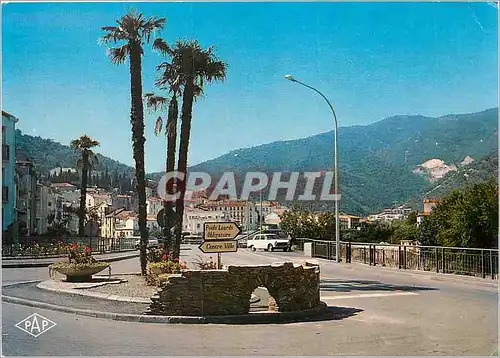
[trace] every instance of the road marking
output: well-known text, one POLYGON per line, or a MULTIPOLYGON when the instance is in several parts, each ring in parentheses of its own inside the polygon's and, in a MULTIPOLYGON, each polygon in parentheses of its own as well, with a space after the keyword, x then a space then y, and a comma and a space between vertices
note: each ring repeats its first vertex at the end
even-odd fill
POLYGON ((328 300, 326 301, 333 300, 347 299, 358 298, 372 298, 381 297, 402 296, 415 295, 419 295, 419 293, 411 292, 393 292, 389 293, 377 293, 361 294, 347 295, 343 295, 329 296, 321 295, 321 300, 328 300))

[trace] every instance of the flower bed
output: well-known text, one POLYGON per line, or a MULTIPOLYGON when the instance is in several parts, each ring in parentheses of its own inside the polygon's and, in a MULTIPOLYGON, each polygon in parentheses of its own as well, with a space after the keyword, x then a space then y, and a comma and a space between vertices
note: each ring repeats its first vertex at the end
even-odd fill
POLYGON ((153 248, 148 251, 148 262, 147 268, 146 283, 149 285, 159 285, 160 282, 159 277, 162 276, 179 273, 183 270, 187 270, 187 264, 179 259, 173 259, 171 254, 165 254, 162 249, 157 249, 153 248))
POLYGON ((110 263, 95 260, 92 256, 92 252, 91 248, 84 245, 79 245, 76 243, 66 246, 68 261, 57 262, 49 266, 49 273, 54 270, 67 276, 67 281, 72 282, 87 282, 92 280, 92 275, 97 273, 109 267, 110 263))

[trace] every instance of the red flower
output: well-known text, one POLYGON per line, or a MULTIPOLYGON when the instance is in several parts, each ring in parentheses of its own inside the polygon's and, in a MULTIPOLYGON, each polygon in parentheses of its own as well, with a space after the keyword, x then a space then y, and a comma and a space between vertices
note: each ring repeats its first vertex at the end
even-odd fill
POLYGON ((162 260, 166 260, 167 258, 168 257, 164 254, 162 257, 162 260))
POLYGON ((174 260, 172 261, 178 262, 179 260, 179 258, 174 258, 174 260))

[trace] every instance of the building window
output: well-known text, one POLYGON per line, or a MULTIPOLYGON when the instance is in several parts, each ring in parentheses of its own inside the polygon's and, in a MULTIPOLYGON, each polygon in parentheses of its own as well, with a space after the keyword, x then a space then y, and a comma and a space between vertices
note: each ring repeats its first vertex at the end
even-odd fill
POLYGON ((5 145, 6 143, 6 126, 2 126, 2 145, 5 145))
POLYGON ((8 202, 9 200, 9 187, 7 186, 2 186, 2 202, 8 202))
POLYGON ((10 157, 10 148, 9 146, 4 144, 3 146, 2 144, 2 160, 4 161, 8 161, 10 157))

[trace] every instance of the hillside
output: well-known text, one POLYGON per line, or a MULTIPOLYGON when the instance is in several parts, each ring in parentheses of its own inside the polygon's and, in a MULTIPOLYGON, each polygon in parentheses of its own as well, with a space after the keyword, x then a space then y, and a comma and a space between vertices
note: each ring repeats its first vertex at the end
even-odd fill
MULTIPOLYGON (((450 115, 437 118, 418 116, 394 116, 366 126, 339 127, 339 175, 342 197, 340 209, 345 212, 363 214, 373 213, 393 204, 406 202, 410 198, 418 198, 451 175, 455 175, 453 171, 431 184, 429 178, 412 172, 428 161, 438 159, 452 167, 461 168, 461 163, 468 155, 476 161, 471 164, 471 168, 481 164, 477 159, 490 154, 498 149, 498 108, 472 114, 450 115)), ((220 174, 226 171, 234 171, 241 186, 246 171, 282 172, 331 170, 333 160, 333 131, 306 138, 288 141, 280 141, 251 148, 239 149, 209 161, 190 167, 190 171, 204 171, 212 174, 214 183, 220 174)), ((43 173, 60 166, 74 168, 78 155, 70 148, 52 140, 23 134, 16 130, 16 148, 33 158, 39 170, 43 173)), ((133 168, 99 154, 100 163, 95 170, 102 171, 108 168, 109 173, 118 173, 130 178, 133 174, 133 168)), ((307 203, 312 209, 332 209, 333 202, 315 202, 307 203)), ((148 177, 158 180, 164 173, 152 173, 148 177)), ((304 186, 304 180, 299 180, 299 188, 304 186)), ((489 164, 497 169, 498 161, 489 164)), ((483 173, 483 168, 478 167, 478 173, 483 173)), ((456 185, 461 185, 459 180, 456 185)))
MULTIPOLYGON (((415 168, 431 159, 440 159, 448 164, 453 163, 457 165, 466 157, 479 158, 489 154, 498 147, 498 108, 470 114, 448 115, 437 118, 418 116, 393 116, 370 125, 345 127, 339 128, 339 162, 342 199, 341 211, 364 214, 380 210, 397 202, 402 203, 412 196, 419 195, 429 186, 429 181, 423 176, 412 173, 415 168)), ((327 170, 332 167, 333 131, 297 140, 281 141, 255 147, 236 150, 214 159, 192 167, 190 171, 205 171, 211 173, 216 180, 217 175, 225 171, 233 171, 241 173, 251 170, 259 170, 269 172, 312 171, 327 170)), ((315 203, 315 208, 320 205, 331 207, 331 203, 315 203)), ((153 176, 157 178, 162 174, 157 173, 153 176)))
MULTIPOLYGON (((43 174, 47 174, 49 170, 60 167, 75 167, 78 159, 78 154, 68 146, 52 140, 23 134, 20 130, 16 130, 16 150, 19 150, 34 161, 39 171, 43 174)), ((99 163, 94 169, 98 171, 105 171, 107 166, 109 173, 114 173, 123 174, 127 177, 131 177, 134 171, 133 168, 119 162, 103 155, 97 153, 99 163)))
POLYGON ((413 207, 420 208, 421 204, 424 199, 428 199, 441 197, 451 192, 452 190, 462 188, 471 184, 485 181, 493 178, 498 181, 498 150, 493 150, 490 154, 479 159, 469 164, 463 164, 458 167, 456 171, 450 172, 441 179, 428 186, 420 195, 413 197, 409 200, 409 204, 413 207))

